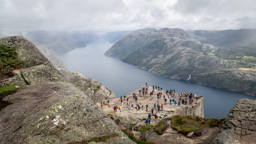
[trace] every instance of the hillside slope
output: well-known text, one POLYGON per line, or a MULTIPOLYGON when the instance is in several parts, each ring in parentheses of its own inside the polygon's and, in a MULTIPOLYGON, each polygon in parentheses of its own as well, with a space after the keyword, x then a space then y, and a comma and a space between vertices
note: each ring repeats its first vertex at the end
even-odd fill
POLYGON ((121 40, 115 43, 104 55, 120 58, 123 61, 134 65, 151 72, 169 77, 174 79, 189 80, 193 82, 208 86, 246 93, 250 95, 256 95, 256 48, 254 40, 256 34, 256 30, 246 30, 214 31, 185 31, 181 29, 169 29, 165 28, 159 30, 151 29, 136 31, 128 35, 121 40))

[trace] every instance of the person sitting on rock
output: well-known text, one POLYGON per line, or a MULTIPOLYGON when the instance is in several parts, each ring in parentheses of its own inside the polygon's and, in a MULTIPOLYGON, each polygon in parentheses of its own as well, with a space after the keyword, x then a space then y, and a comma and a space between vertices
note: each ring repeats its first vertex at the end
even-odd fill
POLYGON ((155 119, 159 118, 158 117, 157 113, 156 115, 155 113, 155 119))
POLYGON ((150 125, 150 120, 148 118, 145 123, 148 125, 149 123, 150 125))
POLYGON ((148 119, 151 119, 151 114, 149 112, 148 117, 148 119))

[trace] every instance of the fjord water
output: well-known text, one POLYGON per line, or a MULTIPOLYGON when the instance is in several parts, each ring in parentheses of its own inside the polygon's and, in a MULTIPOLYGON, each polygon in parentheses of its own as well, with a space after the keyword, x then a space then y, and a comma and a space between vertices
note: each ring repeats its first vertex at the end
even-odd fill
POLYGON ((233 107, 237 101, 239 99, 243 98, 256 99, 256 97, 249 96, 241 93, 233 92, 212 88, 207 87, 185 81, 174 80, 145 71, 134 66, 123 62, 118 59, 112 57, 108 57, 104 55, 105 51, 109 49, 113 45, 105 40, 99 40, 88 45, 87 47, 73 50, 60 57, 61 58, 70 71, 79 72, 87 77, 96 79, 115 93, 117 97, 128 94, 137 89, 141 86, 146 82, 150 85, 156 85, 161 87, 166 90, 167 89, 174 89, 178 92, 196 93, 197 95, 204 96, 205 117, 225 118, 229 112, 233 107))

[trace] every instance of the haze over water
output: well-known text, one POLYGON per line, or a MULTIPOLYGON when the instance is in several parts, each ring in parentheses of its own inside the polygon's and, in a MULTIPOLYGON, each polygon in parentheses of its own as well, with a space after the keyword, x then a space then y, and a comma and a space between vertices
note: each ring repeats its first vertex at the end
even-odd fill
POLYGON ((108 57, 104 55, 105 51, 109 49, 113 44, 110 43, 104 40, 100 40, 90 44, 84 48, 76 49, 60 57, 61 58, 70 71, 79 72, 87 77, 96 79, 98 80, 116 94, 117 98, 123 95, 128 94, 139 88, 140 86, 145 85, 145 81, 150 85, 157 85, 161 87, 165 90, 174 89, 178 92, 182 92, 195 93, 201 96, 201 95, 205 97, 204 102, 205 113, 205 117, 225 118, 231 109, 236 104, 237 100, 243 98, 256 99, 256 97, 249 96, 245 94, 234 92, 227 91, 208 87, 184 81, 173 80, 168 78, 151 73, 138 68, 134 66, 123 62, 116 58, 108 57))

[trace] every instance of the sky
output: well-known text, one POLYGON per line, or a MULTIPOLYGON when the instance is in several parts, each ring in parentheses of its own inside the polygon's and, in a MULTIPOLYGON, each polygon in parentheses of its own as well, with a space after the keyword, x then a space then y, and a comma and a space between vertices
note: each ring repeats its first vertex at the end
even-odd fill
POLYGON ((196 30, 194 29, 209 30, 238 29, 244 28, 248 29, 256 28, 256 0, 0 0, 0 31, 29 31, 33 30, 76 31, 96 31, 100 32, 115 31, 134 30, 148 28, 181 28, 187 30, 196 30))

